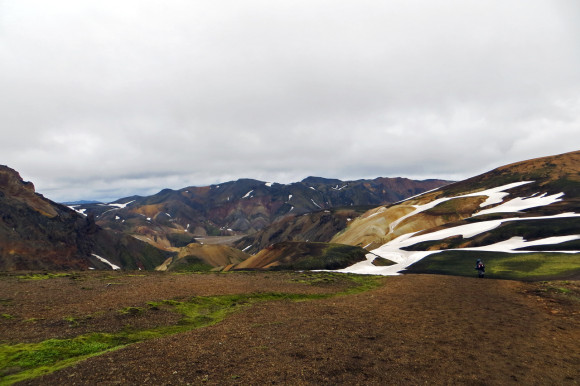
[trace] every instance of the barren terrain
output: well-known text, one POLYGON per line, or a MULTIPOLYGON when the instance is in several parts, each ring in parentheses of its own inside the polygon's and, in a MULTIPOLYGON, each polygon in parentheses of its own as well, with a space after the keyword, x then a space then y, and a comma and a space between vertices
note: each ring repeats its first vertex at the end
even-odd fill
MULTIPOLYGON (((430 275, 405 275, 377 279, 379 285, 367 291, 327 297, 249 302, 213 325, 143 341, 87 359, 49 374, 22 382, 30 385, 161 384, 456 384, 580 384, 580 283, 576 281, 527 283, 513 281, 430 275)), ((87 272, 39 280, 26 279, 15 274, 0 276, 0 343, 5 345, 39 342, 52 338, 70 338, 94 332, 117 332, 125 330, 146 330, 159 326, 178 325, 182 317, 169 307, 156 305, 165 300, 184 302, 195 297, 234 294, 258 295, 266 293, 316 295, 342 292, 358 284, 347 277, 335 274, 294 273, 176 274, 158 273, 87 272)), ((0 369, 0 384, 7 381, 19 368, 0 369)))

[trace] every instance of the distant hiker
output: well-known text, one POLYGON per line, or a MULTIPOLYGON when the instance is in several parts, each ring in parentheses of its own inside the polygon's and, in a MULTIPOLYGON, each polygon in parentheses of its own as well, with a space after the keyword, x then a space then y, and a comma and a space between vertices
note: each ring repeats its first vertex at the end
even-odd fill
POLYGON ((475 268, 478 272, 478 277, 480 278, 484 278, 485 270, 485 266, 482 261, 481 259, 477 259, 475 268))

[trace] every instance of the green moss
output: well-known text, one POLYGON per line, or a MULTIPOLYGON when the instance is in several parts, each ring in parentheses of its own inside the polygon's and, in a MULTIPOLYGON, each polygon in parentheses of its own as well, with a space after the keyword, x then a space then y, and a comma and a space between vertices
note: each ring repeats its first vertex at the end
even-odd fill
MULTIPOLYGON (((313 284, 320 281, 347 280, 354 284, 347 289, 339 293, 316 294, 263 293, 194 297, 184 301, 168 300, 147 303, 150 309, 165 308, 183 315, 177 325, 162 326, 146 330, 136 330, 129 326, 122 331, 115 333, 94 333, 70 339, 51 339, 39 343, 29 344, 0 345, 0 385, 6 385, 47 374, 93 356, 134 343, 150 339, 157 338, 211 325, 218 323, 230 314, 259 302, 270 301, 303 301, 327 298, 334 296, 354 294, 376 288, 384 278, 366 275, 327 273, 314 273, 313 284)), ((128 315, 136 315, 146 311, 143 307, 127 307, 119 312, 128 315)), ((68 317, 64 320, 74 324, 80 320, 75 317, 68 317)))
POLYGON ((383 257, 377 256, 372 262, 373 265, 378 266, 390 266, 396 264, 396 263, 383 257))
POLYGON ((189 255, 182 258, 176 260, 171 264, 169 269, 173 271, 188 272, 208 272, 214 268, 212 265, 208 264, 201 258, 197 256, 193 255, 189 255))
POLYGON ((482 258, 486 266, 486 277, 504 279, 527 280, 546 280, 561 279, 580 275, 580 254, 556 253, 505 253, 495 252, 457 251, 442 252, 428 256, 408 268, 405 272, 416 273, 432 273, 476 277, 477 273, 474 268, 476 258, 482 258))
POLYGON ((41 273, 33 274, 21 275, 17 276, 18 279, 27 280, 44 280, 62 277, 67 277, 71 276, 71 274, 65 273, 50 273, 46 272, 48 273, 41 273))
POLYGON ((119 310, 119 314, 124 315, 138 315, 142 314, 145 310, 144 308, 140 307, 126 307, 126 308, 119 310))

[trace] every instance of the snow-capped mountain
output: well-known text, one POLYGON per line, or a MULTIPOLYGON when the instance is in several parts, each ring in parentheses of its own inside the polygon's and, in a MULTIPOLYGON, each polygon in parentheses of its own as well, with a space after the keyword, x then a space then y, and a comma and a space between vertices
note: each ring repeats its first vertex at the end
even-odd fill
POLYGON ((369 211, 355 220, 345 231, 335 236, 332 242, 363 246, 371 252, 364 261, 345 268, 342 272, 390 275, 403 271, 472 274, 476 257, 487 258, 490 275, 498 277, 575 277, 580 275, 580 151, 560 155, 530 160, 501 167, 484 174, 425 193, 390 206, 382 206, 369 211), (377 256, 397 263, 390 266, 379 266, 372 264, 377 256))
POLYGON ((86 215, 93 215, 100 226, 133 235, 162 248, 182 247, 194 241, 194 236, 245 234, 251 234, 285 218, 336 207, 349 207, 359 205, 378 205, 396 201, 446 184, 450 181, 436 180, 417 181, 404 178, 379 178, 372 180, 344 181, 317 177, 309 177, 300 182, 289 184, 280 184, 248 179, 244 179, 203 187, 189 187, 177 190, 166 189, 152 196, 144 197, 137 196, 124 198, 108 204, 74 205, 74 209, 86 215))

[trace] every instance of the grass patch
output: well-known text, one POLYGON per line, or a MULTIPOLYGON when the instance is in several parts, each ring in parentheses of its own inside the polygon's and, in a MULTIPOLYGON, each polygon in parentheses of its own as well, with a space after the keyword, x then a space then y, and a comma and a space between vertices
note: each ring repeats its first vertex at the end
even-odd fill
POLYGON ((132 316, 140 315, 144 313, 145 309, 141 307, 127 307, 118 311, 119 314, 124 315, 134 315, 132 316))
POLYGON ((0 345, 0 385, 6 385, 37 377, 67 366, 72 363, 120 346, 110 339, 103 339, 98 333, 90 336, 83 336, 72 339, 61 340, 57 339, 52 339, 37 343, 30 344, 0 345))
POLYGON ((476 277, 478 272, 474 269, 476 259, 481 258, 486 266, 486 277, 502 279, 527 280, 551 280, 578 277, 580 273, 580 254, 554 253, 512 253, 469 251, 446 251, 431 255, 408 267, 407 273, 430 273, 476 277))
MULTIPOLYGON (((53 372, 82 360, 141 341, 166 336, 216 324, 230 314, 259 302, 270 301, 304 301, 358 293, 378 287, 382 281, 380 277, 363 275, 328 273, 315 273, 312 280, 315 284, 320 280, 349 280, 354 284, 347 289, 333 294, 260 293, 195 297, 183 301, 169 300, 146 303, 149 310, 164 308, 178 313, 183 316, 177 324, 144 330, 136 330, 129 327, 115 333, 94 333, 80 336, 70 339, 51 339, 38 343, 26 344, 0 345, 0 385, 7 385, 53 372)), ((143 307, 126 307, 118 312, 127 315, 139 315, 147 310, 143 307)), ((73 326, 78 325, 80 319, 72 316, 64 319, 73 326)))
POLYGON ((378 266, 390 266, 396 264, 396 263, 383 257, 377 256, 372 262, 373 265, 378 266))
POLYGON ((171 271, 188 272, 207 272, 211 271, 214 267, 206 262, 201 258, 193 255, 191 255, 175 260, 171 265, 171 271))
POLYGON ((50 273, 46 272, 48 273, 41 273, 21 275, 15 276, 19 279, 24 280, 44 280, 62 277, 70 277, 71 275, 72 274, 64 273, 50 273))

